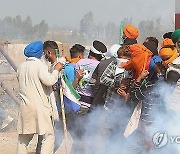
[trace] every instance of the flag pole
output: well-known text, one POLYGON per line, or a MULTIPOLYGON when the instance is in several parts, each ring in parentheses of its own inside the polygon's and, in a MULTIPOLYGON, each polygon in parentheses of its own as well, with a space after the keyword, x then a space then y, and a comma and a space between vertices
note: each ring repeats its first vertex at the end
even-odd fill
POLYGON ((124 28, 124 24, 121 20, 120 28, 119 39, 119 44, 122 45, 124 41, 123 40, 123 32, 124 28))
MULTIPOLYGON (((62 142, 60 146, 55 153, 55 154, 59 154, 63 153, 66 154, 70 154, 73 141, 71 136, 69 132, 67 130, 66 120, 65 109, 64 103, 63 92, 62 83, 60 86, 60 97, 62 117, 63 124, 64 136, 63 142, 62 142)), ((55 49, 56 61, 59 62, 59 50, 57 49, 55 49)), ((61 80, 63 80, 62 77, 61 75, 61 80)))

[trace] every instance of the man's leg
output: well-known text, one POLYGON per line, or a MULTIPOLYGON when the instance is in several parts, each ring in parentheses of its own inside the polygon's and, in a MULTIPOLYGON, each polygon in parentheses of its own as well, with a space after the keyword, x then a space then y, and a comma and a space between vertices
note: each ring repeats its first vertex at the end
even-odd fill
POLYGON ((29 143, 32 139, 34 134, 19 134, 18 137, 17 154, 28 154, 27 147, 29 143))
POLYGON ((36 154, 53 154, 54 152, 54 144, 55 138, 53 126, 51 121, 51 124, 50 124, 48 129, 45 135, 39 135, 38 138, 38 142, 36 150, 36 154))

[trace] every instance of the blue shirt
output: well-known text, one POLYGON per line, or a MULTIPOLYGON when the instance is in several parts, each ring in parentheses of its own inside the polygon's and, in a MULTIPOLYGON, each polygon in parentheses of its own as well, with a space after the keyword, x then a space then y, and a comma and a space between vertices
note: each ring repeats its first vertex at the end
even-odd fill
POLYGON ((68 80, 69 80, 71 84, 73 83, 76 75, 75 66, 73 64, 69 63, 68 62, 65 66, 64 72, 64 76, 65 74, 68 80))
MULTIPOLYGON (((76 75, 75 67, 76 66, 71 63, 67 63, 65 66, 64 72, 64 76, 65 74, 68 80, 69 80, 71 84, 73 83, 76 75)), ((67 113, 71 112, 75 112, 73 108, 73 104, 75 104, 71 102, 73 101, 69 100, 64 94, 64 98, 65 108, 67 113)), ((75 105, 78 106, 80 105, 75 105)))

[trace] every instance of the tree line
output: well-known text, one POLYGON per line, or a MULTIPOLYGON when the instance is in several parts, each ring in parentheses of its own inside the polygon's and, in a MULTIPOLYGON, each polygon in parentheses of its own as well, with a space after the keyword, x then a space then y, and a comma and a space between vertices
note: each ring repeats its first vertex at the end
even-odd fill
MULTIPOLYGON (((35 40, 55 40, 63 42, 72 45, 75 43, 81 43, 85 45, 91 45, 92 41, 96 39, 101 41, 108 45, 108 46, 119 42, 120 24, 122 21, 125 25, 127 23, 135 25, 132 18, 125 18, 119 19, 119 25, 116 25, 114 22, 110 21, 105 24, 101 23, 94 23, 94 14, 90 11, 85 14, 80 21, 79 28, 74 28, 69 26, 53 29, 55 28, 49 28, 47 23, 43 20, 38 24, 33 25, 32 20, 30 16, 27 16, 23 21, 20 15, 13 18, 11 17, 5 17, 4 19, 0 19, 0 39, 9 40, 22 40, 22 42, 27 42, 35 40)), ((161 18, 160 18, 142 20, 134 26, 139 27, 140 35, 138 39, 141 43, 145 38, 149 36, 153 36, 158 38, 161 41, 163 34, 168 31, 173 31, 174 23, 168 29, 167 25, 162 26, 161 18)))
MULTIPOLYGON (((105 43, 110 45, 116 43, 120 42, 119 41, 120 35, 119 37, 120 31, 120 23, 122 22, 125 24, 129 23, 134 25, 133 20, 132 18, 125 18, 119 19, 119 25, 117 25, 113 22, 108 22, 107 24, 103 25, 102 23, 96 24, 94 22, 94 18, 92 13, 91 11, 86 14, 83 17, 80 22, 80 29, 79 31, 81 35, 85 35, 83 36, 88 40, 92 41, 95 38, 99 39, 105 43)), ((158 18, 142 20, 136 25, 138 27, 140 34, 138 38, 139 42, 143 42, 145 38, 150 36, 157 37, 157 39, 161 41, 162 37, 162 35, 166 32, 175 30, 174 29, 174 24, 172 21, 172 25, 168 27, 167 25, 162 25, 161 17, 158 17, 158 18)))
POLYGON ((44 39, 42 38, 46 37, 46 33, 48 32, 48 25, 45 21, 45 20, 40 21, 40 23, 34 25, 32 24, 32 20, 30 16, 28 16, 23 20, 19 14, 18 16, 14 17, 12 17, 8 16, 2 19, 0 19, 0 39, 7 40, 27 40, 25 41, 37 40, 44 39))

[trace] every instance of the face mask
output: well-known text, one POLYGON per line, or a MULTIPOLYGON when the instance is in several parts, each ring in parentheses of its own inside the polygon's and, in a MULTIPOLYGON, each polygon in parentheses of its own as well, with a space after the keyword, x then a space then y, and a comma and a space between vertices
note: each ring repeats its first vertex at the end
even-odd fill
POLYGON ((124 62, 127 62, 128 60, 129 59, 120 58, 116 58, 117 60, 118 65, 120 68, 120 64, 124 62))

